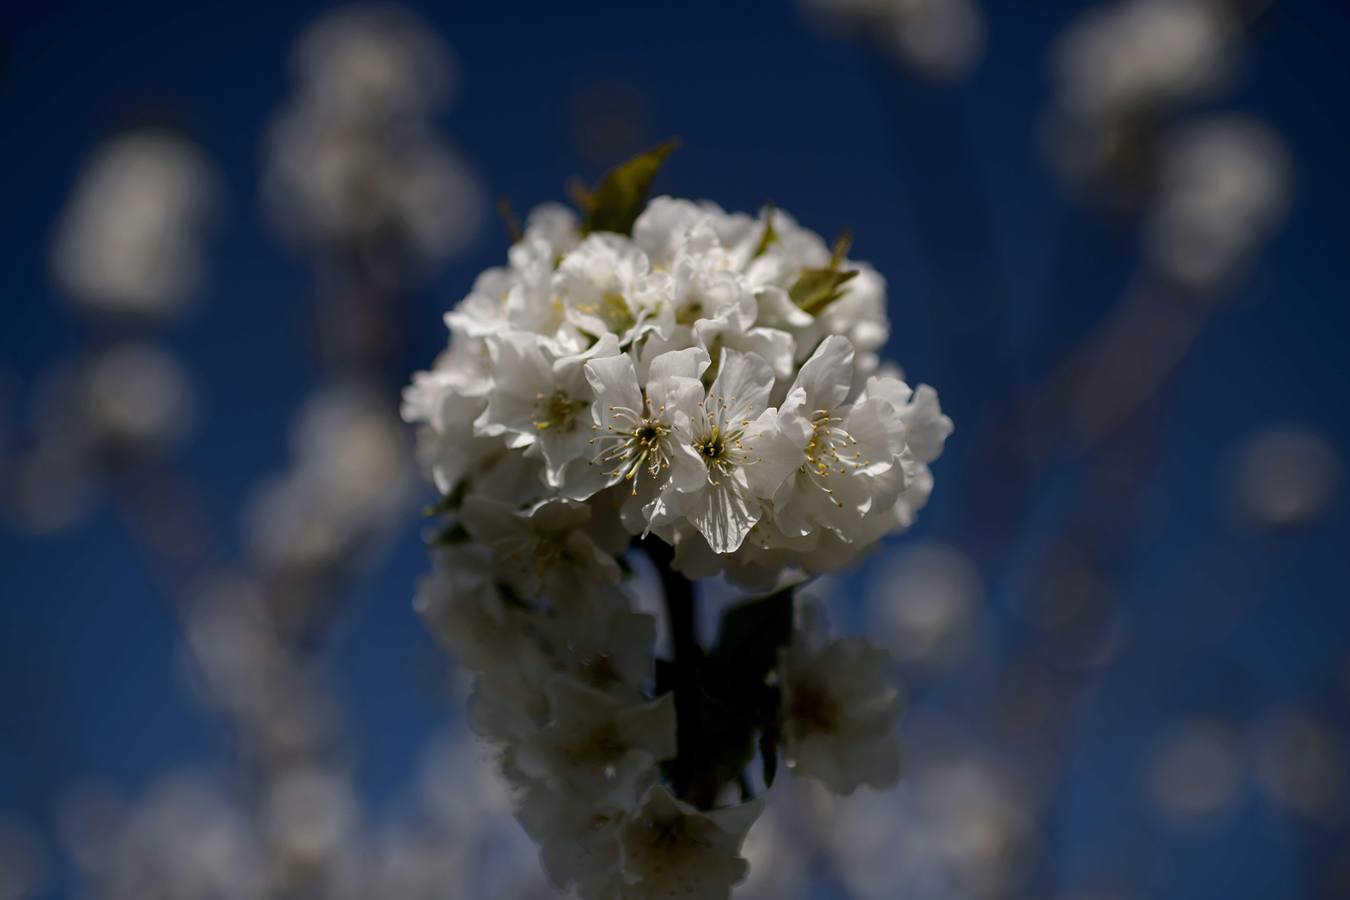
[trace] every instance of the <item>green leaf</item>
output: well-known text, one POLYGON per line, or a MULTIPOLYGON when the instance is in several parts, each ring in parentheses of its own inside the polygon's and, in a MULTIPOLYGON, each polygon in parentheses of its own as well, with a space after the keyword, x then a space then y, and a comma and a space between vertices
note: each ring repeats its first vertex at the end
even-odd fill
POLYGON ((583 234, 603 231, 628 235, 644 206, 652 183, 667 157, 676 148, 678 141, 671 139, 656 147, 638 155, 609 171, 594 191, 584 197, 584 217, 583 234))
POLYGON ((779 241, 779 237, 773 226, 773 215, 775 211, 773 204, 767 204, 765 210, 765 226, 764 231, 752 254, 752 259, 757 259, 766 253, 768 249, 779 241))
POLYGON ((840 267, 851 244, 851 235, 846 232, 836 241, 829 266, 822 268, 808 268, 803 270, 789 290, 789 295, 796 305, 804 311, 815 315, 844 294, 843 287, 858 274, 858 270, 842 270, 840 267))

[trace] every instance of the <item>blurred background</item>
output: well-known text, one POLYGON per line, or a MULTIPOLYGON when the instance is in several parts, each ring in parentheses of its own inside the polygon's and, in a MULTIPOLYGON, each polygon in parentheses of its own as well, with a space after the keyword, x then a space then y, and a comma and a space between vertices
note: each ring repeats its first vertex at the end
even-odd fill
POLYGON ((1340 0, 832 0, 601 4, 96 3, 12 0, 0 12, 0 303, 0 900, 58 897, 173 900, 552 897, 476 742, 464 731, 455 673, 410 606, 426 561, 419 508, 428 500, 397 413, 398 388, 444 346, 441 316, 510 242, 497 200, 521 214, 669 135, 683 139, 656 187, 747 211, 771 201, 828 238, 851 227, 855 251, 889 279, 892 356, 913 382, 933 383, 957 426, 920 522, 854 572, 818 585, 837 624, 890 646, 906 693, 907 776, 895 791, 836 800, 784 778, 747 846, 754 872, 738 898, 1350 898, 1350 513, 1347 509, 1350 149, 1350 9, 1340 0))

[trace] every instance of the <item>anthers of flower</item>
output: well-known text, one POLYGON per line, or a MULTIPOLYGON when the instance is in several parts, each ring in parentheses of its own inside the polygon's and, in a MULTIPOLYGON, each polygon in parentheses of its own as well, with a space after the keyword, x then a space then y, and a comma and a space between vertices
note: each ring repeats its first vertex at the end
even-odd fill
POLYGON ((598 423, 591 427, 597 434, 590 443, 605 442, 606 446, 597 455, 598 461, 615 466, 605 475, 610 479, 633 482, 632 495, 637 494, 637 477, 645 471, 652 478, 658 478, 670 465, 667 446, 672 430, 662 419, 666 407, 659 407, 653 414, 649 401, 645 401, 641 411, 612 405, 606 409, 612 420, 602 434, 598 423))
POLYGON ((539 844, 548 875, 583 898, 723 897, 747 871, 739 847, 763 802, 748 796, 746 747, 760 746, 765 787, 772 783, 780 744, 788 767, 846 794, 861 784, 886 785, 898 772, 892 727, 897 710, 887 654, 856 640, 825 641, 813 615, 800 611, 787 586, 848 564, 884 536, 907 528, 932 491, 930 469, 952 428, 930 387, 909 388, 876 355, 888 335, 884 282, 873 268, 847 258, 848 240, 830 245, 772 206, 753 217, 670 197, 644 198, 668 146, 615 169, 591 196, 582 217, 555 205, 535 209, 504 267, 483 272, 467 298, 447 314, 450 346, 405 392, 403 416, 419 428, 419 456, 443 498, 432 510, 444 522, 434 541, 437 570, 421 587, 417 605, 459 661, 474 672, 473 727, 501 748, 503 773, 516 789, 518 817, 539 844), (675 622, 675 607, 694 600, 688 580, 720 574, 745 587, 778 592, 727 610, 716 646, 692 669, 678 653, 697 638, 675 622), (654 668, 655 620, 632 611, 626 554, 636 541, 654 559, 667 588, 677 651, 673 667, 654 668), (715 727, 693 714, 700 697, 733 718, 715 727), (726 803, 740 784, 741 803, 726 803))

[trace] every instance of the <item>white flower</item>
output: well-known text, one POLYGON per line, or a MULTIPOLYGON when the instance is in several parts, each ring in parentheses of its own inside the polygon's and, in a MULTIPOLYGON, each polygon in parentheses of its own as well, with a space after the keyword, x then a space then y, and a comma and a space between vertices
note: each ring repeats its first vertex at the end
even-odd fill
POLYGON ((475 671, 485 670, 512 658, 522 636, 509 618, 493 578, 493 566, 490 554, 483 548, 470 545, 442 547, 437 553, 435 570, 419 582, 413 606, 428 622, 459 663, 475 671))
POLYGON ((545 652, 549 654, 555 667, 588 687, 627 702, 638 702, 643 697, 643 689, 652 678, 654 648, 657 626, 653 615, 626 611, 616 599, 608 610, 594 615, 553 617, 537 623, 536 633, 545 652))
POLYGON ((535 334, 511 331, 487 340, 497 376, 486 407, 473 426, 479 435, 505 437, 509 449, 538 448, 545 460, 548 483, 555 488, 564 484, 564 469, 570 465, 586 478, 585 450, 592 435, 587 414, 594 396, 583 367, 587 361, 618 354, 618 340, 606 334, 584 353, 566 354, 535 334))
POLYGON ((540 855, 544 868, 553 884, 562 890, 575 883, 580 897, 612 897, 612 887, 620 875, 621 859, 618 835, 627 811, 612 805, 597 805, 579 802, 573 794, 559 791, 539 781, 525 786, 521 791, 517 815, 522 826, 540 845, 540 855))
POLYGON ((562 296, 568 320, 581 331, 596 338, 613 334, 621 345, 627 346, 649 325, 647 321, 655 311, 655 305, 647 294, 649 266, 646 256, 625 239, 611 234, 592 234, 562 259, 558 267, 556 285, 562 296))
POLYGON ((770 496, 796 463, 791 442, 783 439, 778 430, 777 414, 766 407, 775 378, 770 367, 761 357, 723 349, 718 373, 705 397, 685 410, 681 422, 681 436, 703 463, 704 476, 693 489, 674 488, 681 493, 670 502, 701 534, 715 553, 734 553, 762 514, 761 496, 770 496))
POLYGON ((788 764, 795 772, 816 778, 836 793, 849 794, 863 784, 883 789, 893 784, 899 775, 900 749, 893 728, 899 709, 899 697, 892 670, 894 662, 887 652, 855 637, 827 641, 818 614, 810 607, 802 608, 803 621, 785 654, 782 677, 783 701, 783 724, 788 764))
POLYGON ((492 551, 497 578, 510 585, 522 599, 547 595, 556 602, 574 602, 592 597, 592 586, 619 581, 620 570, 612 555, 597 545, 585 528, 591 517, 591 508, 584 504, 560 498, 543 501, 525 510, 515 510, 506 504, 486 496, 474 495, 464 501, 463 524, 476 542, 492 551))
POLYGON ((745 836, 763 809, 763 801, 757 800, 732 807, 703 812, 677 799, 660 783, 650 788, 639 813, 622 826, 620 837, 623 854, 623 881, 617 894, 624 900, 675 900, 692 897, 708 900, 729 897, 733 886, 745 877, 748 867, 740 852, 745 836))
POLYGON ((631 493, 636 496, 643 477, 692 489, 702 480, 703 465, 687 441, 680 441, 677 426, 687 420, 689 407, 704 393, 699 379, 708 365, 708 356, 698 347, 662 354, 650 362, 646 395, 641 391, 632 357, 627 354, 594 360, 586 364, 586 374, 595 392, 593 435, 594 464, 601 469, 609 485, 631 481, 631 493))
POLYGON ((784 435, 794 442, 798 451, 796 472, 774 495, 775 524, 788 535, 806 536, 821 526, 832 529, 847 540, 865 513, 879 505, 894 503, 895 494, 904 484, 876 478, 894 470, 898 453, 895 430, 887 421, 895 415, 894 407, 883 398, 870 398, 851 405, 848 401, 853 375, 854 350, 846 338, 835 336, 826 339, 803 366, 777 415, 784 435))
POLYGON ((656 763, 676 755, 674 695, 669 693, 652 702, 627 707, 614 698, 562 674, 549 678, 545 688, 549 703, 550 720, 547 725, 525 738, 515 749, 513 764, 523 775, 543 782, 584 802, 603 808, 612 804, 626 810, 634 807, 656 763))

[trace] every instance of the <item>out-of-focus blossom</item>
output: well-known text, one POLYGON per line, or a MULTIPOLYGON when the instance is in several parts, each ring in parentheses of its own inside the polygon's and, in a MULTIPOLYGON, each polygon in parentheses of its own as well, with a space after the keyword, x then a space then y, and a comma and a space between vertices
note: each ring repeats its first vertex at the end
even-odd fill
POLYGON ((57 228, 51 252, 52 275, 61 289, 82 307, 93 313, 158 318, 178 312, 198 289, 205 267, 205 251, 218 200, 217 176, 210 162, 192 142, 172 132, 140 129, 111 138, 96 151, 79 178, 57 228))
POLYGON ((497 764, 490 746, 461 730, 451 728, 429 742, 406 800, 406 807, 383 826, 378 851, 380 863, 375 876, 373 895, 401 900, 442 900, 446 897, 480 897, 492 900, 522 900, 559 896, 546 882, 537 862, 538 849, 515 820, 509 791, 497 774, 497 764))
POLYGON ((1155 808, 1169 819, 1184 824, 1210 819, 1220 815, 1232 807, 1242 782, 1243 770, 1235 735, 1230 728, 1213 721, 1185 722, 1167 736, 1153 758, 1149 775, 1149 790, 1155 808))
POLYGON ((1342 464, 1339 453, 1322 434, 1308 427, 1299 425, 1280 425, 1265 429, 1246 439, 1237 449, 1228 467, 1226 484, 1234 511, 1241 522, 1257 527, 1278 528, 1305 524, 1322 514, 1332 502, 1339 485, 1342 464))
POLYGON ((7 449, 16 425, 19 390, 19 380, 16 374, 0 363, 0 457, 7 449))
POLYGON ((391 4, 355 4, 333 10, 313 23, 299 39, 294 50, 293 65, 298 94, 314 111, 338 120, 368 121, 381 124, 433 115, 449 100, 455 87, 456 60, 450 47, 407 8, 391 4))
POLYGON ((864 784, 878 789, 890 786, 899 777, 900 747, 894 729, 901 699, 893 675, 894 660, 887 652, 858 638, 827 639, 819 614, 809 605, 798 614, 805 619, 785 653, 782 675, 784 743, 788 765, 798 774, 816 778, 838 794, 849 794, 864 784))
POLYGON ((48 442, 17 453, 5 459, 0 470, 0 489, 3 493, 5 515, 12 526, 23 532, 36 535, 48 535, 61 532, 79 523, 93 504, 96 482, 87 457, 76 448, 64 447, 48 442))
POLYGON ((263 487, 251 500, 247 530, 253 555, 268 569, 294 573, 353 562, 352 554, 384 532, 384 528, 405 509, 416 474, 410 467, 411 452, 395 410, 377 394, 357 386, 339 386, 316 394, 302 411, 293 433, 294 460, 289 470, 263 487))
POLYGON ((947 900, 954 897, 993 898, 1010 895, 1022 875, 1034 812, 1024 784, 1009 771, 978 758, 959 755, 917 762, 894 792, 884 793, 862 792, 841 801, 824 834, 835 873, 857 897, 872 900, 906 897, 915 900, 947 900))
POLYGON ((188 610, 185 634, 194 664, 192 672, 203 692, 204 701, 227 712, 239 730, 239 739, 250 754, 268 761, 304 757, 331 735, 333 712, 327 697, 318 690, 313 673, 297 664, 286 648, 256 586, 242 579, 223 578, 207 586, 188 610))
POLYGON ((1148 113, 1206 96, 1224 85, 1234 62, 1239 30, 1221 0, 1119 0, 1086 11, 1059 39, 1055 52, 1055 71, 1059 105, 1074 116, 1111 117, 1148 113))
POLYGON ((969 633, 983 590, 980 574, 970 557, 954 547, 932 542, 912 544, 897 552, 876 575, 867 593, 870 634, 887 646, 900 662, 919 665, 943 664, 953 661, 965 650, 969 633))
POLYGON ((1222 0, 1120 0, 1090 9, 1061 35, 1054 52, 1055 99, 1048 124, 1052 155, 1069 177, 1077 179, 1138 179, 1149 164, 1148 140, 1160 120, 1185 106, 1211 96, 1227 84, 1240 48, 1241 27, 1222 0))
POLYGON ((89 797, 75 800, 68 818, 74 853, 84 879, 97 888, 90 893, 102 900, 263 900, 268 896, 264 852, 243 811, 227 796, 215 779, 203 772, 187 771, 170 774, 155 783, 142 802, 124 811, 89 797))
POLYGON ((683 896, 722 900, 729 897, 732 886, 745 877, 748 867, 741 855, 741 847, 750 828, 762 810, 763 802, 759 800, 705 812, 700 811, 674 797, 663 784, 652 786, 636 815, 622 827, 620 836, 624 867, 619 895, 627 900, 657 900, 683 896))
POLYGON ((85 372, 84 397, 86 420, 96 442, 114 452, 153 456, 177 445, 189 432, 195 417, 195 397, 189 377, 176 358, 163 348, 147 343, 128 343, 115 346, 92 359, 85 372))
POLYGON ((1258 755, 1257 770, 1261 785, 1272 799, 1289 810, 1308 819, 1334 825, 1343 821, 1346 812, 1347 768, 1350 763, 1343 741, 1327 724, 1305 713, 1288 713, 1273 721, 1258 733, 1258 755))
POLYGON ((1188 123, 1167 135, 1161 143, 1156 195, 1147 224, 1146 244, 1149 258, 1156 270, 1180 286, 1200 290, 1217 287, 1249 260, 1283 222, 1290 202, 1291 176, 1287 152, 1277 134, 1257 121, 1243 116, 1209 117, 1188 123))
POLYGON ((301 37, 295 55, 296 91, 273 122, 266 146, 265 200, 280 230, 296 243, 322 255, 357 254, 383 277, 393 280, 420 273, 463 248, 475 236, 482 217, 484 190, 458 153, 434 131, 432 118, 444 105, 450 92, 453 63, 449 50, 412 12, 397 6, 356 6, 330 12, 301 37))
POLYGON ((1057 665, 1075 669, 1099 668, 1109 662, 1120 647, 1126 631, 1124 613, 1115 602, 1111 580, 1089 548, 1070 540, 1056 542, 1047 549, 1034 569, 1034 579, 1019 606, 1041 635, 1043 654, 1057 665))
MULTIPOLYGON (((286 770, 268 786, 262 802, 260 831, 268 848, 274 878, 284 885, 318 885, 322 896, 360 897, 353 882, 363 874, 366 863, 361 857, 360 814, 349 778, 338 770, 316 765, 302 765, 286 770)), ((275 893, 285 895, 284 889, 275 893)))
POLYGON ((0 900, 35 900, 44 886, 46 879, 46 855, 40 837, 31 824, 16 815, 0 813, 0 900))
POLYGON ((825 30, 851 32, 874 41, 883 49, 925 77, 937 80, 955 80, 967 76, 979 60, 984 48, 985 22, 980 8, 971 0, 801 0, 808 16, 825 30))
POLYGON ((800 846, 791 831, 791 825, 780 821, 782 814, 778 812, 780 797, 775 795, 773 804, 767 806, 765 812, 746 837, 743 851, 750 867, 747 879, 735 889, 733 896, 738 900, 805 900, 809 893, 811 884, 809 850, 800 846))
POLYGON ((16 527, 30 533, 49 535, 77 524, 91 507, 102 476, 127 463, 152 461, 177 448, 190 431, 195 415, 195 397, 190 380, 174 356, 163 348, 143 341, 117 344, 89 358, 52 367, 37 384, 30 399, 32 420, 28 442, 10 452, 0 467, 0 492, 6 513, 16 527))

